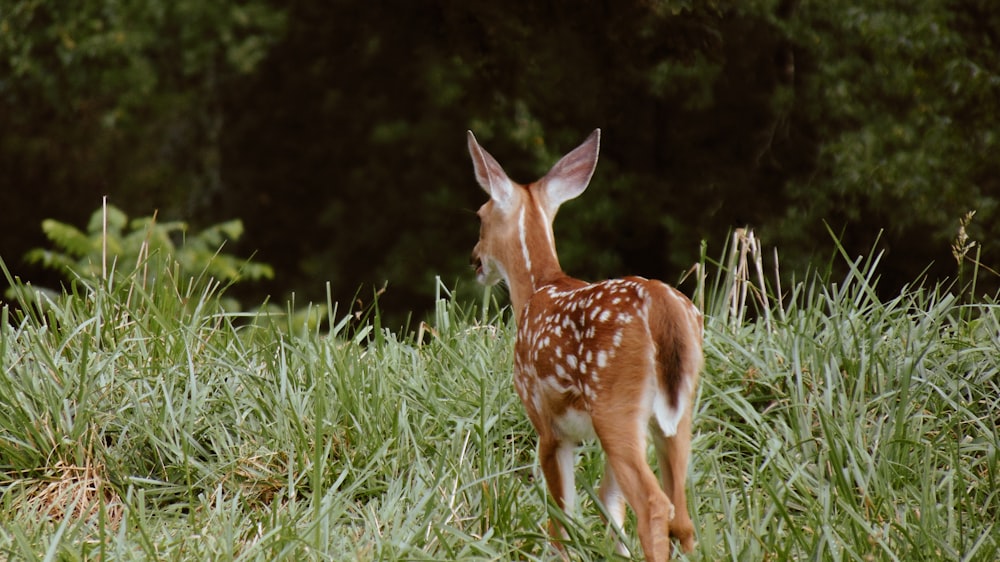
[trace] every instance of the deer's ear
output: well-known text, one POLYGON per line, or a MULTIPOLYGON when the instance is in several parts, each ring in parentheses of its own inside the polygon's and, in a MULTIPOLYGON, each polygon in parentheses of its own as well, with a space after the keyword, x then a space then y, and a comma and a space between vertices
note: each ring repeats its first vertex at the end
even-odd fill
POLYGON ((468 147, 473 164, 477 181, 480 185, 501 208, 509 209, 513 203, 514 189, 513 184, 498 162, 484 149, 480 146, 471 130, 467 133, 468 147))
POLYGON ((580 195, 586 188, 595 170, 598 158, 600 139, 600 129, 595 129, 582 144, 559 160, 545 176, 538 183, 541 190, 545 195, 545 206, 549 216, 553 217, 561 204, 580 195))

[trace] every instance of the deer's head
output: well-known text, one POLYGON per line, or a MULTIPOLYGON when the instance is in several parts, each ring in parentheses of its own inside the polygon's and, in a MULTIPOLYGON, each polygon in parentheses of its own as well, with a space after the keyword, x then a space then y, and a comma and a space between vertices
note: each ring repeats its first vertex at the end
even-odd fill
POLYGON ((545 176, 534 183, 523 185, 511 180, 493 156, 480 146, 472 132, 468 131, 468 146, 478 183, 490 198, 478 211, 481 224, 479 240, 472 253, 472 262, 479 282, 488 285, 504 280, 513 291, 515 284, 526 281, 533 286, 558 266, 552 232, 552 222, 561 204, 580 195, 586 188, 594 171, 599 153, 600 130, 598 128, 578 147, 559 160, 545 176))

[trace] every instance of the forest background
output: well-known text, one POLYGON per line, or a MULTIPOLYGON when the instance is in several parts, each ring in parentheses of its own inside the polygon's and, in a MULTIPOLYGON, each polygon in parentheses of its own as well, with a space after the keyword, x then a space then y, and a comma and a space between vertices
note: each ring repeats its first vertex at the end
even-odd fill
MULTIPOLYGON (((215 0, 80 0, 73 2, 0 0, 0 254, 13 272, 37 285, 58 287, 62 276, 22 257, 32 248, 51 246, 40 225, 49 218, 83 228, 103 197, 130 216, 185 221, 192 231, 238 217, 246 231, 223 250, 273 265, 273 278, 235 285, 230 292, 249 305, 267 298, 324 301, 327 281, 336 301, 368 300, 382 286, 381 311, 396 322, 432 307, 436 275, 468 295, 475 291, 467 260, 479 227, 474 212, 486 197, 474 183, 464 135, 471 128, 516 181, 532 181, 596 127, 603 128, 601 156, 592 186, 580 201, 566 205, 555 224, 564 269, 585 279, 636 273, 673 282, 699 258, 702 240, 718 256, 733 227, 753 226, 766 245, 777 247, 785 276, 826 267, 833 250, 831 231, 854 256, 883 250, 880 288, 890 294, 924 274, 933 281, 957 277, 953 248, 962 216, 977 211, 966 229, 984 266, 1000 265, 1000 13, 990 0, 877 1, 837 0, 728 1, 628 0, 619 2, 438 0, 424 2, 215 0)), ((996 276, 982 279, 980 291, 996 291, 996 276)))

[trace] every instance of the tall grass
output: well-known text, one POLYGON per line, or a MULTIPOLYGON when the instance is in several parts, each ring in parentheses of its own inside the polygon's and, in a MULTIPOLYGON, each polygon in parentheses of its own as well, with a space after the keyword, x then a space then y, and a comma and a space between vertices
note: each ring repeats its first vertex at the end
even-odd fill
MULTIPOLYGON (((214 282, 171 277, 152 284, 125 277, 113 282, 77 282, 62 298, 25 298, 28 309, 0 311, 0 558, 59 560, 96 559, 253 560, 550 559, 543 523, 551 511, 534 459, 534 434, 510 385, 513 323, 487 296, 479 307, 458 305, 442 287, 434 315, 415 335, 382 329, 377 309, 360 325, 338 316, 331 302, 325 331, 296 325, 291 314, 278 318, 226 312, 214 282)), ((780 302, 765 296, 763 276, 740 280, 726 267, 708 290, 707 361, 696 412, 690 495, 699 538, 692 560, 993 560, 999 558, 1000 310, 995 303, 961 304, 942 289, 913 288, 884 303, 874 296, 876 260, 856 263, 847 278, 835 283, 820 278, 794 285, 780 302), (748 320, 729 304, 739 283, 753 283, 760 303, 775 307, 767 322, 748 320)), ((614 559, 614 545, 593 501, 602 461, 593 447, 581 453, 578 483, 584 494, 580 514, 570 523, 569 551, 576 560, 614 559)))
POLYGON ((838 283, 814 282, 796 285, 783 301, 779 317, 773 324, 713 321, 708 340, 708 364, 698 416, 698 451, 714 451, 695 470, 694 492, 701 490, 699 512, 710 532, 702 532, 702 547, 715 551, 712 557, 741 559, 990 560, 1000 558, 998 432, 1000 418, 1000 310, 994 302, 963 306, 944 289, 908 288, 889 301, 878 300, 875 291, 877 257, 854 261, 846 278, 838 283))

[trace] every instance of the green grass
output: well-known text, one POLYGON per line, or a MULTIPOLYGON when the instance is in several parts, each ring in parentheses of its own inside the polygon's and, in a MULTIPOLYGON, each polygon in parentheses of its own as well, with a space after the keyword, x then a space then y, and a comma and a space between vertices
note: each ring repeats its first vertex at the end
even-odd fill
MULTIPOLYGON (((0 559, 249 560, 550 559, 543 524, 550 510, 534 458, 534 435, 511 386, 513 323, 486 298, 480 306, 459 306, 443 290, 433 318, 417 337, 379 328, 377 310, 360 324, 331 310, 324 333, 280 318, 225 312, 213 283, 169 278, 152 283, 123 276, 117 282, 76 283, 69 294, 19 313, 2 308, 0 327, 0 559)), ((689 490, 699 543, 690 560, 994 560, 1000 558, 1000 437, 1000 307, 992 302, 963 305, 945 291, 914 288, 884 303, 874 297, 874 263, 860 264, 840 283, 817 281, 795 285, 781 305, 769 300, 768 321, 747 322, 724 305, 735 284, 724 275, 709 291, 705 370, 699 392, 689 490)), ((602 462, 594 447, 582 451, 577 481, 583 498, 579 516, 570 525, 569 551, 575 560, 613 559, 614 545, 593 501, 602 462)), ((633 529, 628 528, 628 542, 638 552, 633 529)))

